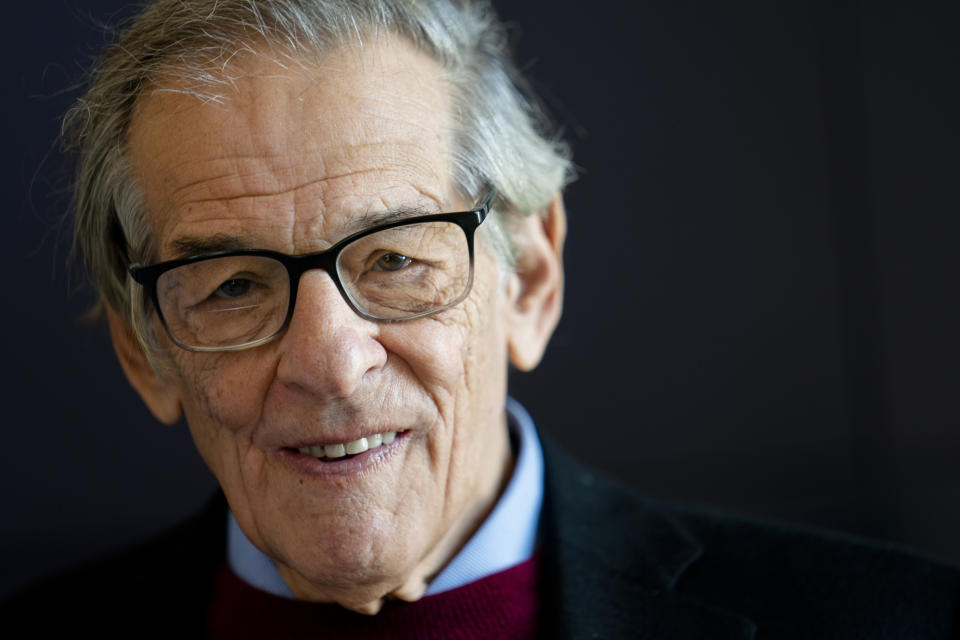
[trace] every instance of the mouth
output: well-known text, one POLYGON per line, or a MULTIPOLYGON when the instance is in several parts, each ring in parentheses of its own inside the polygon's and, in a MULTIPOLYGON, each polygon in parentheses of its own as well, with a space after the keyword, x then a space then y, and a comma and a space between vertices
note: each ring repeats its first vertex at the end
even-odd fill
MULTIPOLYGON (((392 444, 398 438, 398 432, 394 431, 374 434, 347 442, 321 445, 303 446, 290 450, 302 455, 325 461, 338 461, 352 458, 361 454, 392 444)), ((399 432, 400 436, 404 432, 399 432)))
POLYGON ((317 482, 331 481, 340 483, 350 478, 359 479, 365 478, 383 468, 404 451, 413 431, 401 429, 396 431, 386 431, 343 442, 324 442, 313 444, 300 442, 274 450, 271 455, 277 463, 291 471, 303 481, 309 478, 317 482))

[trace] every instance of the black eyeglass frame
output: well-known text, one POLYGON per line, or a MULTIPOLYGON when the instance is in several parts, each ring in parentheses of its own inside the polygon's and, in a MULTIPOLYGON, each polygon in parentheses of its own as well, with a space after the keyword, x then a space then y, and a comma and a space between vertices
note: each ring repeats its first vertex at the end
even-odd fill
POLYGON ((300 278, 308 270, 321 269, 328 273, 343 298, 354 312, 366 319, 378 322, 403 322, 428 316, 450 308, 462 302, 472 289, 474 265, 474 241, 475 231, 489 215, 492 202, 497 194, 492 187, 476 208, 466 211, 423 215, 406 218, 361 230, 344 238, 326 250, 307 254, 291 255, 269 250, 251 249, 230 250, 187 257, 144 266, 131 265, 128 271, 135 281, 144 287, 169 337, 180 347, 193 352, 218 352, 242 350, 259 346, 274 339, 286 330, 293 315, 300 278), (447 222, 457 224, 466 236, 469 255, 469 275, 464 291, 458 298, 440 307, 402 318, 382 318, 363 311, 352 298, 342 283, 337 268, 337 259, 344 248, 360 238, 389 229, 426 222, 447 222), (175 268, 208 260, 233 256, 250 256, 271 258, 281 263, 287 271, 291 293, 286 316, 281 326, 272 334, 247 343, 225 347, 208 347, 185 344, 171 332, 163 315, 158 296, 157 285, 159 278, 165 273, 175 268))

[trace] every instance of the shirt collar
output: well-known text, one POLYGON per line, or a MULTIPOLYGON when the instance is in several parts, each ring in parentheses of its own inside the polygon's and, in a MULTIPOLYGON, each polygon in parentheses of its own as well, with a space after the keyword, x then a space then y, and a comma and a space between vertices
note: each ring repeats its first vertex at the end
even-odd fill
MULTIPOLYGON (((511 437, 516 446, 516 461, 512 477, 491 513, 467 543, 430 584, 425 595, 432 595, 462 586, 506 569, 529 559, 535 551, 538 524, 543 500, 544 485, 543 454, 533 421, 524 408, 512 398, 507 398, 506 409, 511 437)), ((280 575, 273 561, 254 546, 242 532, 232 513, 228 512, 227 535, 227 560, 230 568, 240 579, 261 590, 281 597, 295 598, 280 575)))

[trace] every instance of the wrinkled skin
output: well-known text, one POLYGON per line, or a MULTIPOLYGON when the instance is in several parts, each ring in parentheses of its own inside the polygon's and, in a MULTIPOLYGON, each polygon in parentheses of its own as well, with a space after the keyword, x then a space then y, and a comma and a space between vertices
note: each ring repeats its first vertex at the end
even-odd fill
MULTIPOLYGON (((526 369, 537 361, 557 317, 544 319, 543 298, 559 309, 559 292, 536 294, 545 268, 533 259, 530 278, 504 273, 478 233, 475 277, 470 296, 458 306, 427 318, 394 324, 365 321, 348 307, 325 271, 310 271, 301 279, 294 315, 286 333, 268 344, 241 352, 195 353, 176 348, 163 334, 166 366, 152 370, 121 318, 110 312, 114 342, 127 375, 157 417, 169 423, 184 415, 200 454, 216 476, 246 537, 277 562, 281 574, 298 598, 338 603, 357 612, 376 613, 386 596, 419 599, 431 577, 456 553, 491 509, 512 468, 503 408, 508 354, 526 369), (388 430, 406 432, 389 451, 339 473, 317 471, 322 462, 294 463, 291 447, 342 442, 388 430)), ((313 65, 281 67, 267 57, 246 54, 233 59, 229 71, 239 77, 220 103, 204 102, 162 84, 140 97, 132 123, 129 148, 136 178, 141 184, 160 261, 178 257, 178 242, 228 237, 249 247, 299 254, 325 249, 350 231, 358 215, 415 208, 427 213, 468 209, 476 203, 458 196, 450 177, 451 114, 449 93, 436 62, 399 39, 382 39, 358 48, 333 51, 313 65)), ((551 240, 536 217, 529 223, 534 245, 558 255, 562 234, 551 240)), ((558 280, 559 267, 545 267, 558 280)))

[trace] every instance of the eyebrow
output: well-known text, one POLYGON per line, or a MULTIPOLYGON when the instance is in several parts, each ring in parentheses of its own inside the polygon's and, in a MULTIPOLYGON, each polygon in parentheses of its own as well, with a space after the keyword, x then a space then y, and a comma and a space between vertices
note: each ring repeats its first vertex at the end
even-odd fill
MULTIPOLYGON (((174 253, 173 259, 185 258, 214 253, 262 248, 250 243, 248 237, 226 234, 216 234, 209 236, 180 236, 169 243, 174 253)), ((440 213, 441 212, 416 206, 383 212, 367 212, 354 217, 342 230, 339 240, 366 229, 409 218, 440 213)))
POLYGON ((243 237, 224 234, 217 234, 210 236, 184 236, 174 239, 170 244, 175 253, 174 259, 189 257, 211 253, 240 250, 253 248, 243 237))
POLYGON ((422 207, 414 206, 383 212, 370 212, 361 214, 351 219, 350 223, 343 229, 344 232, 341 237, 346 237, 360 231, 373 227, 390 223, 408 218, 441 213, 439 210, 434 210, 422 207))

